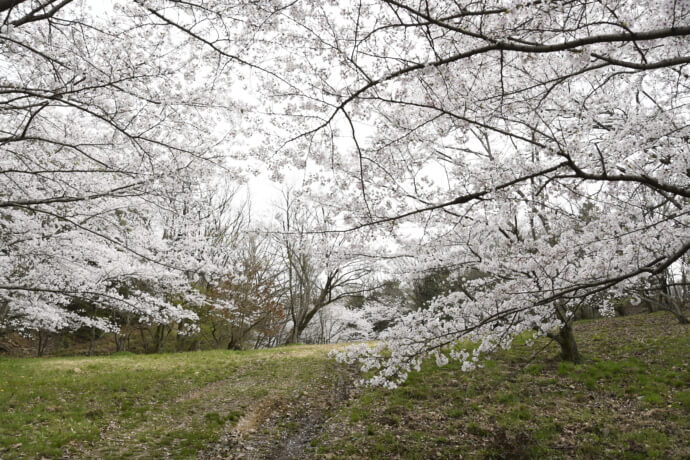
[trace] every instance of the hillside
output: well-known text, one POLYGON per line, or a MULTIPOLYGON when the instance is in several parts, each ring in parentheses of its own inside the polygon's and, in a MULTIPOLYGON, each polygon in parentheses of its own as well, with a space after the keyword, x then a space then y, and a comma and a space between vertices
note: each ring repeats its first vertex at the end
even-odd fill
POLYGON ((439 369, 429 365, 394 392, 352 387, 353 371, 340 366, 326 356, 335 346, 297 346, 257 351, 211 351, 153 355, 120 354, 106 357, 44 358, 0 358, 0 458, 306 458, 377 458, 543 457, 688 458, 690 452, 690 330, 663 313, 579 322, 575 327, 586 364, 576 367, 553 359, 557 348, 543 340, 530 347, 520 343, 512 350, 495 356, 476 372, 462 373, 452 365, 439 369))

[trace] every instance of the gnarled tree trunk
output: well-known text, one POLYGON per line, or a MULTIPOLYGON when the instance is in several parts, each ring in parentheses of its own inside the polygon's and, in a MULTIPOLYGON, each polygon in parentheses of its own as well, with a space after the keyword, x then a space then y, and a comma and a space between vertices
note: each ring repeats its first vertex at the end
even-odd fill
POLYGON ((571 362, 578 364, 582 362, 582 358, 579 352, 573 331, 571 321, 567 321, 557 334, 549 334, 549 337, 556 341, 559 345, 561 349, 560 356, 562 360, 571 362))

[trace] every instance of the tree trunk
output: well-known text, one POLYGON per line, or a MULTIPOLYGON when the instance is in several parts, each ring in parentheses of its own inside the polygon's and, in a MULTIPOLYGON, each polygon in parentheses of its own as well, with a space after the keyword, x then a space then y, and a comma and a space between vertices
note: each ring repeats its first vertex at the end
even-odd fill
POLYGON ((293 326, 290 331, 285 341, 284 345, 288 345, 297 344, 303 332, 306 328, 311 318, 310 313, 305 316, 301 316, 294 321, 293 326))
POLYGON ((313 308, 300 319, 296 321, 284 345, 296 344, 304 331, 308 326, 314 316, 331 302, 325 302, 326 295, 323 291, 319 299, 313 308))
POLYGON ((90 340, 89 345, 88 356, 93 356, 95 346, 96 334, 96 329, 93 325, 91 328, 90 335, 90 340))
POLYGON ((169 332, 167 334, 167 326, 163 325, 159 325, 154 329, 153 340, 153 353, 159 353, 163 345, 164 341, 167 336, 169 332))
POLYGON ((121 326, 119 331, 114 333, 114 336, 116 348, 116 352, 120 352, 125 351, 129 348, 129 337, 132 331, 129 331, 129 327, 131 320, 130 316, 126 314, 124 317, 124 321, 121 326))
POLYGON ((244 335, 241 331, 231 330, 231 335, 230 340, 227 347, 228 350, 234 350, 239 351, 243 349, 244 335))
POLYGON ((675 316, 679 323, 680 324, 690 324, 690 320, 685 316, 683 314, 679 306, 677 305, 673 305, 667 310, 669 311, 675 316))
POLYGON ((549 334, 549 337, 555 340, 560 345, 561 349, 560 356, 562 360, 571 362, 578 364, 582 362, 582 358, 578 350, 573 331, 571 322, 567 322, 560 330, 557 334, 549 334))
POLYGON ((285 345, 289 345, 296 344, 298 341, 302 331, 300 330, 295 326, 294 325, 287 337, 286 342, 285 340, 285 345))
POLYGON ((229 342, 227 348, 229 350, 233 350, 237 351, 242 350, 241 344, 238 342, 236 342, 234 335, 229 342))
POLYGON ((114 336, 116 348, 116 352, 119 352, 126 351, 127 337, 126 335, 120 335, 119 333, 115 333, 114 336))
POLYGON ((42 357, 46 351, 49 341, 50 337, 50 333, 46 331, 39 330, 38 335, 38 339, 37 356, 42 357))

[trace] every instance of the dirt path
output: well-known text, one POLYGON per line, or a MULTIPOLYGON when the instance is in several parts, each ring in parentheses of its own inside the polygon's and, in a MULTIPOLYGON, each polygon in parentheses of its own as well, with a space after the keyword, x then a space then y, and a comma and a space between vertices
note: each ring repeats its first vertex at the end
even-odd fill
MULTIPOLYGON (((97 438, 70 443, 63 451, 65 458, 190 458, 211 459, 254 458, 304 458, 310 456, 312 440, 319 435, 323 424, 333 412, 347 401, 354 376, 352 371, 326 355, 338 346, 298 346, 274 350, 210 356, 182 356, 185 362, 169 359, 131 360, 120 365, 127 371, 126 378, 134 381, 141 370, 166 371, 146 399, 140 395, 144 391, 132 384, 118 401, 108 409, 112 412, 99 423, 97 438), (205 371, 213 378, 198 385, 190 384, 205 371), (165 382, 180 384, 184 391, 168 388, 165 382)), ((62 361, 52 360, 50 366, 62 365, 62 361)), ((67 361, 71 369, 75 364, 67 361)))
POLYGON ((288 397, 278 397, 270 394, 261 400, 216 442, 198 456, 201 460, 230 459, 269 459, 292 460, 314 457, 315 453, 312 442, 319 434, 333 411, 346 403, 351 396, 355 374, 354 369, 335 368, 333 378, 326 382, 317 382, 311 387, 295 392, 288 397))

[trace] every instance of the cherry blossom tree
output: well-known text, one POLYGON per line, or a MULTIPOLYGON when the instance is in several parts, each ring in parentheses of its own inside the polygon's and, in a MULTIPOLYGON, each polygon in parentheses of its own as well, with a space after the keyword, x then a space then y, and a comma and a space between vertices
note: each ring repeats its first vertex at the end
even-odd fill
POLYGON ((110 328, 109 324, 66 307, 75 296, 158 323, 194 316, 167 300, 189 288, 188 273, 204 270, 207 252, 191 220, 205 214, 197 199, 200 178, 212 175, 220 151, 248 164, 245 175, 255 174, 257 159, 280 179, 288 168, 298 168, 314 208, 327 210, 329 223, 300 230, 303 242, 318 234, 347 240, 347 253, 382 261, 398 260, 400 270, 414 275, 444 269, 453 287, 386 330, 380 347, 358 347, 342 357, 380 371, 371 382, 395 386, 427 356, 442 364, 453 358, 472 370, 482 354, 509 345, 516 335, 529 332, 550 336, 560 344, 563 359, 580 360, 571 322, 581 305, 597 302, 605 312, 613 299, 644 291, 658 275, 672 272, 689 250, 690 138, 690 7, 685 0, 528 1, 524 0, 439 1, 411 0, 334 1, 121 1, 113 12, 89 12, 87 2, 0 0, 0 105, 2 268, 0 312, 4 326, 59 329, 84 324, 110 328), (118 288, 137 279, 154 288, 121 294, 118 288), (241 111, 228 101, 232 89, 248 92, 241 111), (452 348, 459 340, 478 343, 471 351, 452 348), (230 124, 234 142, 223 142, 222 126, 230 124), (162 232, 171 220, 177 232, 162 232))
POLYGON ((299 342, 301 335, 317 316, 321 317, 324 309, 352 296, 361 294, 371 289, 366 282, 371 270, 358 255, 349 252, 355 240, 349 235, 328 233, 333 224, 330 214, 324 209, 309 209, 301 199, 288 189, 284 192, 282 207, 277 215, 279 228, 274 228, 269 231, 275 235, 275 241, 282 258, 283 304, 289 322, 285 343, 290 344, 299 342))
POLYGON ((197 315, 175 299, 195 300, 190 281, 199 271, 212 272, 199 223, 208 213, 199 197, 215 173, 219 160, 218 141, 226 134, 214 128, 219 113, 227 113, 230 102, 219 107, 213 85, 226 83, 224 78, 211 82, 207 77, 212 71, 190 41, 152 23, 149 12, 134 2, 92 2, 76 0, 0 0, 0 273, 0 328, 21 331, 35 330, 58 331, 86 326, 117 331, 118 323, 107 318, 132 317, 141 324, 163 324, 195 319, 197 315), (93 315, 78 306, 86 303, 114 315, 93 315))
MULTIPOLYGON (((343 357, 380 371, 372 382, 394 386, 431 354, 441 365, 450 358, 460 360, 464 369, 473 369, 482 353, 508 346, 516 335, 528 331, 550 336, 560 344, 563 359, 580 360, 571 324, 577 308, 596 297, 604 311, 610 299, 620 296, 673 266, 690 250, 688 227, 689 170, 689 120, 690 8, 686 1, 483 1, 471 2, 408 0, 305 2, 274 2, 246 8, 244 42, 237 33, 198 37, 221 56, 241 56, 246 62, 258 62, 264 56, 261 79, 272 146, 256 152, 276 171, 286 165, 300 166, 315 201, 342 213, 344 232, 370 228, 393 241, 391 246, 412 256, 410 270, 452 269, 462 288, 435 298, 425 310, 413 312, 388 332, 378 348, 359 347, 343 357), (460 340, 479 343, 470 351, 447 351, 460 340), (462 279, 473 270, 487 275, 477 279, 462 279)), ((184 2, 212 25, 203 31, 221 32, 229 8, 216 4, 194 5, 184 2)))

